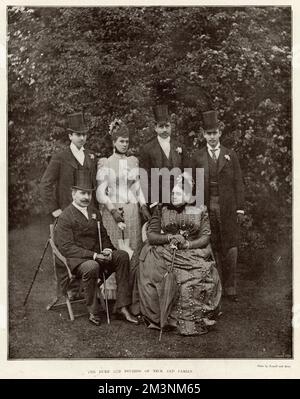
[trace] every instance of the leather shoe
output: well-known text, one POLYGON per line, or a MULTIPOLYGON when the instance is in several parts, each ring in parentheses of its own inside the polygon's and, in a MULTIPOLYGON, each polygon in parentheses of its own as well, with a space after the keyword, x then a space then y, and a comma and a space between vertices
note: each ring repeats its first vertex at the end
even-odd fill
POLYGON ((123 309, 122 307, 118 313, 119 316, 127 321, 135 324, 139 324, 138 320, 132 315, 130 313, 124 306, 123 309))
POLYGON ((90 314, 89 318, 89 322, 90 322, 95 325, 98 326, 101 324, 100 319, 100 317, 96 315, 92 314, 90 314))

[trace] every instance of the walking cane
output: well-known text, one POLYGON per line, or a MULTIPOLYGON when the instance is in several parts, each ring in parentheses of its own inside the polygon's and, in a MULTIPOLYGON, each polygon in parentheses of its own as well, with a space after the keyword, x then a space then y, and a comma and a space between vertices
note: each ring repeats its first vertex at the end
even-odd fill
MULTIPOLYGON (((107 319, 107 324, 110 324, 110 319, 108 305, 107 294, 106 287, 106 283, 105 272, 103 272, 103 277, 104 291, 105 303, 107 319)), ((102 252, 102 245, 101 232, 100 223, 101 222, 97 221, 98 234, 99 242, 100 252, 102 252)))
MULTIPOLYGON (((50 238, 49 236, 46 242, 44 249, 39 261, 38 265, 36 269, 35 273, 28 291, 24 301, 23 304, 23 306, 25 306, 27 302, 28 298, 30 294, 34 283, 41 265, 45 255, 47 249, 50 241, 49 242, 50 238)), ((53 225, 53 230, 55 227, 58 219, 56 218, 53 225)))
MULTIPOLYGON (((122 217, 124 217, 124 211, 123 207, 119 207, 119 210, 122 217)), ((125 242, 124 239, 125 238, 124 233, 124 229, 122 229, 121 232, 123 243, 125 242)))

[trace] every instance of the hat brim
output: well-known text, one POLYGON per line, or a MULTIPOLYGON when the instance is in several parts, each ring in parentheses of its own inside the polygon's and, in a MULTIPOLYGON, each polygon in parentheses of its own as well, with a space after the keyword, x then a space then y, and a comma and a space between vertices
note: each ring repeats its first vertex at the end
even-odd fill
POLYGON ((158 123, 162 123, 171 122, 171 118, 169 115, 168 117, 164 117, 155 119, 155 123, 157 124, 158 123))
POLYGON ((89 188, 77 186, 72 186, 71 189, 74 189, 84 191, 91 192, 96 190, 96 188, 89 188))
POLYGON ((68 131, 74 133, 80 133, 87 134, 89 130, 88 128, 84 130, 75 130, 68 128, 67 129, 68 131))
POLYGON ((218 128, 220 127, 212 127, 208 128, 204 128, 204 131, 207 132, 213 132, 220 129, 218 128))

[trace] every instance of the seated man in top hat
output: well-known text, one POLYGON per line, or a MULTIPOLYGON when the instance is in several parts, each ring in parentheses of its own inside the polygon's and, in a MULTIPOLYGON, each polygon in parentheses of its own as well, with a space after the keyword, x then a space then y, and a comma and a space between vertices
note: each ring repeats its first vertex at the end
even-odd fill
POLYGON ((173 169, 174 177, 171 173, 171 180, 177 178, 182 173, 184 156, 182 147, 172 137, 171 118, 166 104, 158 104, 153 109, 155 120, 155 128, 156 136, 146 143, 146 145, 141 149, 140 160, 140 169, 144 169, 147 173, 148 178, 146 183, 143 172, 141 175, 141 184, 148 203, 158 202, 169 202, 167 197, 165 201, 164 200, 164 192, 169 196, 170 190, 162 190, 165 185, 169 183, 169 174, 173 169), (165 170, 165 175, 162 171, 165 170), (151 170, 152 172, 152 179, 151 176, 151 170))
MULTIPOLYGON (((42 199, 46 213, 49 218, 49 223, 53 221, 53 218, 57 218, 61 213, 72 201, 71 188, 75 181, 75 172, 80 169, 84 169, 90 175, 93 187, 96 187, 96 174, 97 162, 95 155, 90 151, 84 148, 87 138, 88 130, 82 113, 75 113, 68 116, 68 135, 71 143, 68 148, 53 155, 48 166, 41 179, 40 186, 40 190, 42 199)), ((70 299, 75 299, 79 297, 78 290, 78 285, 75 280, 69 287, 68 294, 70 299)), ((92 204, 97 204, 94 192, 92 198, 92 204)))
POLYGON ((67 207, 63 211, 59 217, 55 232, 55 241, 57 246, 60 251, 67 259, 68 264, 73 274, 81 277, 87 306, 89 313, 89 321, 96 325, 100 325, 100 321, 99 312, 102 310, 97 297, 97 282, 100 275, 99 271, 102 267, 110 273, 116 272, 117 290, 116 308, 118 313, 125 319, 130 322, 137 324, 137 319, 131 315, 127 308, 131 303, 131 292, 129 282, 129 257, 126 251, 116 250, 112 244, 104 226, 98 209, 90 205, 93 189, 89 172, 83 169, 79 169, 76 174, 76 182, 72 187, 72 194, 73 202, 67 207), (98 222, 100 222, 100 232, 98 231, 98 222))
POLYGON ((196 168, 204 168, 204 201, 209 211, 211 230, 211 240, 216 259, 219 272, 222 279, 222 283, 224 295, 231 301, 238 302, 236 287, 237 283, 236 279, 236 275, 239 233, 239 224, 243 221, 244 215, 244 187, 240 165, 235 151, 227 148, 220 144, 221 133, 216 110, 203 112, 204 131, 203 135, 207 142, 206 146, 195 153, 190 164, 195 175, 196 168))

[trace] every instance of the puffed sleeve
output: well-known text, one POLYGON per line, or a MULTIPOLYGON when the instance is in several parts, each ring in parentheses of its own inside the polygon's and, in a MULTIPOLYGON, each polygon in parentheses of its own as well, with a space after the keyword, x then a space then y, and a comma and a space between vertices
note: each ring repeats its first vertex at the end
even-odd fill
POLYGON ((108 195, 107 194, 108 187, 109 171, 108 162, 107 158, 102 158, 98 160, 97 169, 97 176, 96 174, 97 186, 96 197, 98 202, 105 205, 110 212, 113 208, 113 205, 108 195))
POLYGON ((139 163, 138 159, 134 156, 130 156, 129 158, 128 156, 128 167, 129 165, 128 179, 129 179, 135 182, 130 186, 129 197, 130 202, 136 203, 137 201, 141 206, 147 203, 146 202, 146 201, 141 188, 139 172, 139 163))
POLYGON ((139 177, 139 164, 138 159, 134 156, 129 156, 127 161, 128 163, 129 172, 128 173, 128 178, 130 178, 132 180, 137 180, 139 177))
POLYGON ((106 177, 108 172, 108 162, 107 158, 100 158, 97 163, 97 177, 96 175, 97 181, 101 182, 101 181, 105 180, 106 177))

